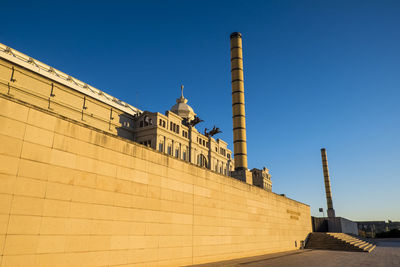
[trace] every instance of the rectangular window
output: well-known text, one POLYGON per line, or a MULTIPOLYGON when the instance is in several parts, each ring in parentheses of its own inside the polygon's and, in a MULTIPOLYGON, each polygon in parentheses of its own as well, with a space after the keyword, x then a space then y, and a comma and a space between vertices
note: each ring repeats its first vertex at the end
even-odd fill
POLYGON ((160 118, 159 122, 159 126, 162 126, 162 120, 160 118))
POLYGON ((167 153, 170 155, 172 155, 172 147, 170 146, 168 146, 167 153))
POLYGON ((183 156, 182 154, 183 160, 186 160, 186 151, 183 151, 183 156))
POLYGON ((176 133, 180 134, 179 133, 179 125, 176 125, 176 133))
POLYGON ((179 158, 179 151, 177 148, 175 151, 175 157, 179 158))
POLYGON ((142 121, 140 121, 139 126, 139 127, 143 127, 144 122, 142 121))
POLYGON ((171 131, 173 127, 173 123, 171 122, 170 122, 170 129, 171 131))
POLYGON ((159 151, 162 152, 163 152, 163 144, 161 143, 159 143, 159 151))

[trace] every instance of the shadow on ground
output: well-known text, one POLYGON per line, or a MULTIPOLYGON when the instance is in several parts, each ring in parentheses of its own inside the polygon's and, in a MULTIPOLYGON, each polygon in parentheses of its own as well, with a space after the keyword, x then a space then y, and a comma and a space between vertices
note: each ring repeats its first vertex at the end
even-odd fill
POLYGON ((377 246, 380 247, 400 247, 400 238, 387 238, 385 239, 378 239, 374 240, 377 246))

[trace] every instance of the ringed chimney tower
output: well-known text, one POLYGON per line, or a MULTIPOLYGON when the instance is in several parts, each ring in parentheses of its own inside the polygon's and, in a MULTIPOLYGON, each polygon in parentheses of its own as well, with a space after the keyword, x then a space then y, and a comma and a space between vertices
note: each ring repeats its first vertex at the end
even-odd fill
POLYGON ((232 102, 233 134, 235 171, 231 172, 231 176, 242 181, 244 181, 249 184, 253 184, 253 180, 252 173, 248 170, 247 155, 246 130, 245 109, 244 86, 243 64, 242 43, 242 36, 240 32, 235 32, 230 35, 231 65, 231 70, 232 102))
POLYGON ((323 169, 324 178, 326 195, 327 203, 328 211, 327 209, 328 217, 329 218, 334 218, 335 216, 335 212, 333 208, 332 196, 331 189, 329 173, 328 166, 326 149, 324 148, 321 149, 321 154, 323 169))
POLYGON ((243 64, 242 43, 242 36, 240 32, 235 32, 230 35, 231 61, 231 71, 232 101, 233 123, 234 154, 235 164, 235 170, 247 170, 248 166, 247 161, 247 154, 246 131, 245 109, 244 86, 243 64))

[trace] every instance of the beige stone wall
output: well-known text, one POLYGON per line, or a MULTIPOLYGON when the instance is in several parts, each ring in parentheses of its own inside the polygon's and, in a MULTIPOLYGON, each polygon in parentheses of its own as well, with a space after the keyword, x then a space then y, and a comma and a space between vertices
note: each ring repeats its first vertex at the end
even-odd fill
POLYGON ((110 117, 111 106, 86 96, 87 109, 83 109, 84 94, 0 59, 0 266, 130 266, 178 266, 295 249, 295 240, 299 244, 311 230, 310 211, 308 206, 158 152, 117 136, 129 137, 132 126, 132 117, 115 108, 110 117), (53 82, 55 96, 49 96, 53 82), (14 81, 9 81, 14 67, 14 81))
POLYGON ((303 240, 311 230, 309 206, 182 161, 113 135, 20 102, 1 93, 0 101, 0 266, 153 266, 177 266, 296 249, 295 241, 303 240))

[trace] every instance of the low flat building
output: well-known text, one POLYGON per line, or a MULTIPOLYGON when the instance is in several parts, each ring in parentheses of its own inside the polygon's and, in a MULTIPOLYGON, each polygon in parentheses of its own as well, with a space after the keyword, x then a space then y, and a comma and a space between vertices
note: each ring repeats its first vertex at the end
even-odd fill
POLYGON ((400 222, 394 222, 389 220, 388 222, 384 221, 359 221, 357 222, 359 231, 363 236, 368 237, 374 238, 375 237, 377 233, 382 233, 387 232, 391 230, 397 229, 400 230, 400 222))

